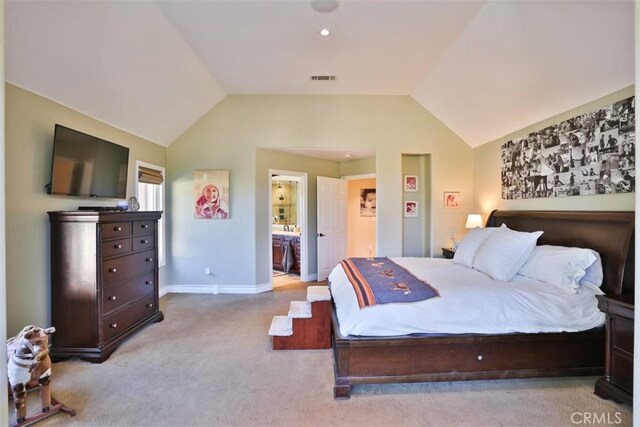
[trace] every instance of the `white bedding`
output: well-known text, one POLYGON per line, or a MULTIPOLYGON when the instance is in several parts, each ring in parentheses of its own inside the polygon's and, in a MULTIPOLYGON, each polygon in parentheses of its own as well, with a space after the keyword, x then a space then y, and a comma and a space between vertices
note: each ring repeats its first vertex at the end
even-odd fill
POLYGON ((567 293, 557 287, 518 275, 510 282, 495 281, 479 271, 455 264, 451 260, 436 258, 389 258, 436 288, 441 296, 418 302, 381 304, 360 309, 353 288, 340 265, 336 266, 329 277, 330 288, 336 307, 341 335, 382 336, 404 335, 414 333, 483 333, 487 334, 521 332, 527 333, 548 332, 573 332, 586 330, 602 325, 605 319, 604 314, 598 310, 595 295, 602 293, 598 288, 582 285, 576 294, 567 293))

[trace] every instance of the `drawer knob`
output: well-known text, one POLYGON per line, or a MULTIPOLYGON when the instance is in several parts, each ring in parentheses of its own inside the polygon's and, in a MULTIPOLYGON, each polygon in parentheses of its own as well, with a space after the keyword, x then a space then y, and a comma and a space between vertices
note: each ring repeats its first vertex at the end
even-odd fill
POLYGON ((141 240, 141 244, 147 244, 148 242, 148 240, 143 240, 145 239, 141 240))
POLYGON ((111 268, 108 270, 110 273, 114 273, 117 272, 117 269, 115 268, 111 268))
POLYGON ((152 285, 153 284, 152 281, 145 281, 145 285, 152 285))
POLYGON ((145 306, 149 308, 153 307, 154 304, 153 303, 149 303, 145 306))
POLYGON ((121 227, 117 226, 119 227, 114 227, 114 231, 122 231, 122 227, 121 227))
POLYGON ((152 262, 153 260, 153 258, 146 258, 146 262, 152 262))
POLYGON ((477 358, 479 361, 483 360, 483 356, 482 355, 478 355, 477 358))
POLYGON ((110 323, 110 328, 114 328, 113 329, 117 328, 117 323, 112 323, 111 325, 110 323))
POLYGON ((107 298, 111 301, 114 301, 118 298, 115 296, 110 296, 107 298))
POLYGON ((149 227, 148 224, 143 224, 142 223, 141 228, 146 229, 150 228, 149 227))
POLYGON ((113 248, 118 249, 122 249, 122 245, 121 244, 117 244, 113 246, 115 247, 113 248))

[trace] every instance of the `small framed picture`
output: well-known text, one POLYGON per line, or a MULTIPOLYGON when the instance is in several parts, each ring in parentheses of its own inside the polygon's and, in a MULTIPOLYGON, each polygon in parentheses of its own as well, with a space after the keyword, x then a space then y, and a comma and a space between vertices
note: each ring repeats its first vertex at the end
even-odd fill
POLYGON ((415 175, 405 175, 404 178, 404 191, 407 192, 417 192, 418 190, 418 177, 415 175))
POLYGON ((444 192, 444 208, 447 209, 456 209, 460 208, 460 193, 458 192, 444 192))
POLYGON ((404 204, 404 216, 407 217, 417 217, 418 215, 418 202, 416 201, 405 201, 404 204))

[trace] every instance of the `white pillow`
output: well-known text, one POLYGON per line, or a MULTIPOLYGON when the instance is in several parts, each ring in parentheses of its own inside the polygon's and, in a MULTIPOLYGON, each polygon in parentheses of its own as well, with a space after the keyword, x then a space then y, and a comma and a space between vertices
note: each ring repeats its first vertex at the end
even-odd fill
POLYGON ((473 268, 486 274, 495 280, 505 281, 509 281, 513 279, 524 264, 535 247, 537 239, 544 233, 542 231, 532 232, 520 232, 511 230, 507 228, 500 228, 487 239, 481 247, 474 261, 473 268))
MULTIPOLYGON (((476 228, 469 230, 460 243, 459 243, 454 255, 453 262, 473 269, 474 260, 480 247, 498 228, 494 227, 489 227, 487 228, 476 228)), ((503 224, 501 228, 506 226, 503 224)))
POLYGON ((579 281, 579 285, 600 288, 603 282, 603 270, 602 261, 600 256, 598 252, 593 251, 597 259, 586 269, 585 274, 579 281))
POLYGON ((558 246, 542 245, 535 248, 526 262, 517 274, 557 286, 570 293, 576 293, 580 286, 579 282, 585 275, 587 269, 598 259, 597 252, 590 249, 558 246))

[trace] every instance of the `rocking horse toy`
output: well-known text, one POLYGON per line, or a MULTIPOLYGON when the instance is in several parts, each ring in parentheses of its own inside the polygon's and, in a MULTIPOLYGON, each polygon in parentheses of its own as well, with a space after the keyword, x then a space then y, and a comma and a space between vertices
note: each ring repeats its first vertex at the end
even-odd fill
POLYGON ((48 336, 56 331, 54 327, 44 329, 36 326, 31 325, 26 327, 16 336, 7 341, 8 362, 7 371, 10 388, 13 398, 16 411, 16 425, 27 425, 59 412, 63 412, 73 416, 76 411, 66 407, 52 398, 50 389, 51 371, 51 362, 48 349, 48 336), (42 413, 31 417, 26 417, 26 400, 27 392, 37 387, 39 389, 42 413))

